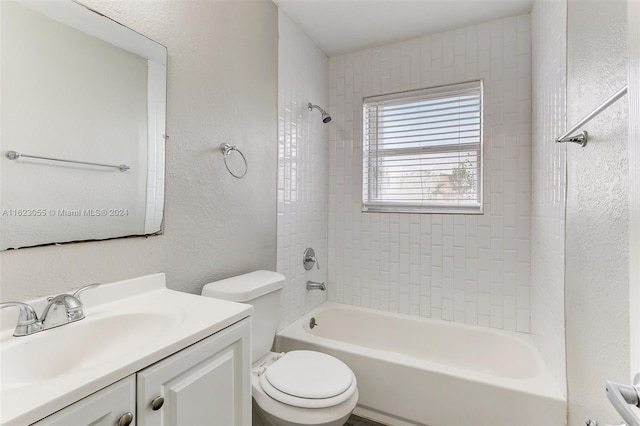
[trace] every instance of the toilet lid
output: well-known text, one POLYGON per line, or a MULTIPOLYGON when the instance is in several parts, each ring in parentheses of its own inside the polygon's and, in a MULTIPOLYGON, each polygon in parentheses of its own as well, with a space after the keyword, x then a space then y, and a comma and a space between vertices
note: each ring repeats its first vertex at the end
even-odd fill
POLYGON ((350 388, 355 380, 353 373, 346 364, 334 357, 320 352, 299 350, 288 352, 275 362, 265 371, 264 376, 271 386, 281 392, 298 398, 321 399, 334 397, 343 393, 350 388))

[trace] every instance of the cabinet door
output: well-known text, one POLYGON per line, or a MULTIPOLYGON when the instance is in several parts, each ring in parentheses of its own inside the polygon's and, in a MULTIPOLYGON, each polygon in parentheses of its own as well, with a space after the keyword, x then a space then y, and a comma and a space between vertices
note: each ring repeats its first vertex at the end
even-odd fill
POLYGON ((135 425, 136 406, 135 393, 136 386, 134 374, 97 392, 35 423, 34 426, 103 426, 128 425, 124 419, 129 416, 132 420, 130 425, 135 425), (122 423, 118 423, 122 419, 122 423))
POLYGON ((251 426, 250 356, 250 324, 247 318, 139 372, 137 394, 138 426, 251 426), (152 407, 152 401, 159 397, 164 399, 162 406, 155 411, 152 407))

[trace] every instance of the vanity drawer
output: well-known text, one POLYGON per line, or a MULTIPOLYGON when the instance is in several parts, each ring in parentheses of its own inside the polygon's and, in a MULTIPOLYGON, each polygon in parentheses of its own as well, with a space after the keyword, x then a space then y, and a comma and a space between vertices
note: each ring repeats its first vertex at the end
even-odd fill
POLYGON ((136 407, 135 402, 136 388, 135 375, 132 375, 88 396, 69 406, 33 424, 35 426, 64 426, 77 425, 106 426, 135 426, 136 407))

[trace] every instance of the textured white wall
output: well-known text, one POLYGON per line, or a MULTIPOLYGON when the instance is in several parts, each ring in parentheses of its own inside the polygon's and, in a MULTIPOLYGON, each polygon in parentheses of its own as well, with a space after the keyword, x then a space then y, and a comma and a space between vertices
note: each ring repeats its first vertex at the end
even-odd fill
POLYGON ((531 230, 531 334, 556 381, 566 396, 565 330, 564 326, 565 220, 566 166, 566 144, 556 144, 554 139, 566 130, 566 58, 567 0, 536 0, 533 5, 531 16, 532 48, 532 179, 531 230))
MULTIPOLYGON (((629 80, 629 206, 629 217, 630 233, 629 237, 630 253, 630 305, 631 326, 630 357, 631 377, 640 371, 640 25, 628 25, 629 80)), ((628 22, 640 22, 640 1, 628 1, 628 22)))
POLYGON ((328 59, 285 13, 280 11, 278 17, 279 36, 278 65, 278 168, 277 270, 287 278, 283 294, 280 316, 280 329, 294 321, 324 301, 327 293, 316 291, 307 291, 305 287, 307 280, 322 282, 327 280, 327 261, 328 145, 328 129, 331 124, 323 124, 319 111, 308 112, 307 104, 311 102, 327 109, 328 91, 328 59), (320 269, 304 270, 302 263, 303 252, 308 247, 313 247, 320 264, 320 269))
MULTIPOLYGON (((615 423, 619 417, 607 399, 603 384, 606 379, 629 383, 629 298, 628 227, 628 104, 625 99, 617 102, 585 126, 589 134, 589 142, 585 149, 573 144, 567 148, 566 262, 565 281, 566 341, 569 408, 569 426, 582 425, 588 416, 603 422, 615 423)), ((571 126, 627 83, 627 5, 625 0, 590 1, 568 0, 567 123, 571 126)))
POLYGON ((149 1, 85 0, 86 5, 167 46, 169 57, 168 80, 167 155, 165 235, 146 238, 135 238, 6 251, 0 254, 2 300, 22 300, 65 290, 92 282, 108 282, 161 271, 166 272, 170 288, 198 293, 203 284, 211 280, 263 268, 274 269, 276 265, 277 76, 277 9, 271 1, 149 1), (249 163, 249 171, 244 179, 238 180, 230 176, 224 167, 218 147, 221 142, 236 144, 245 154, 249 163))
POLYGON ((335 123, 330 129, 329 262, 329 300, 384 310, 528 332, 529 328, 531 137, 531 63, 529 14, 480 24, 331 58, 329 63, 330 107, 335 123), (484 215, 403 214, 361 213, 362 145, 362 97, 464 81, 483 78, 485 83, 484 152, 484 215))

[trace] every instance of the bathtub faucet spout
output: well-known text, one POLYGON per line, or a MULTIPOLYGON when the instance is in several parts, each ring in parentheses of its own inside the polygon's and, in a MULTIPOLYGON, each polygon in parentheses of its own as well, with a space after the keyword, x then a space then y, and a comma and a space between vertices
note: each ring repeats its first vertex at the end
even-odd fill
POLYGON ((326 286, 324 282, 321 283, 312 281, 311 282, 310 280, 306 282, 306 289, 309 290, 319 290, 324 291, 326 290, 326 286))

